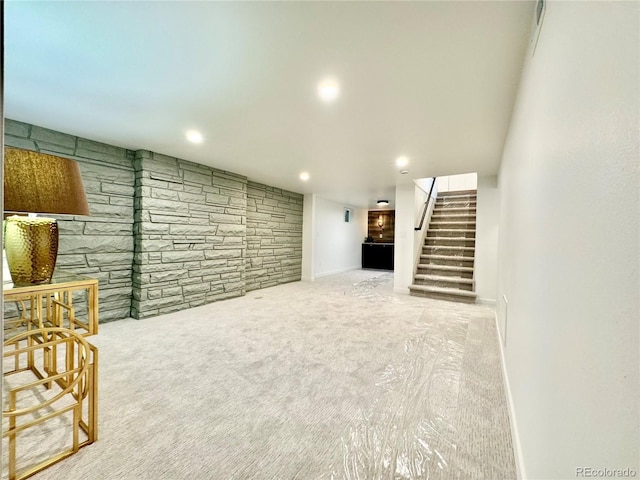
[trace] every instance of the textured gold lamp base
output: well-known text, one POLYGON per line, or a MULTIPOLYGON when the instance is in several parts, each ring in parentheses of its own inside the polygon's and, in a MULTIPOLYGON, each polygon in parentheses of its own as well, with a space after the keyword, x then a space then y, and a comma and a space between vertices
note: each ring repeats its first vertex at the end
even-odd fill
POLYGON ((7 261, 13 283, 17 285, 39 284, 49 282, 53 274, 57 258, 58 244, 58 226, 56 220, 52 218, 12 216, 5 219, 5 245, 7 261))

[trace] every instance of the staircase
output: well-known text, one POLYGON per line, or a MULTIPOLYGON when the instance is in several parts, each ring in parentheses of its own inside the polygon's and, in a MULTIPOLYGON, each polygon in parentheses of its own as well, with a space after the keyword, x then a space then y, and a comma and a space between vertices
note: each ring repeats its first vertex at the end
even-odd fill
POLYGON ((413 283, 409 288, 411 295, 458 302, 475 303, 476 297, 474 290, 473 272, 475 249, 476 219, 476 190, 444 192, 438 194, 413 283))

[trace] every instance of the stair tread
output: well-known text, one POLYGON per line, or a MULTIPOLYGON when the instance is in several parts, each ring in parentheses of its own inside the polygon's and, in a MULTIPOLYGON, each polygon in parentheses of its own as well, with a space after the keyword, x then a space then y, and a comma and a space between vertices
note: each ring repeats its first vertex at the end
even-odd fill
POLYGON ((450 247, 442 242, 449 240, 458 243, 464 242, 466 244, 473 242, 473 246, 469 248, 475 248, 475 238, 465 238, 459 237, 461 238, 451 237, 427 237, 427 240, 433 240, 435 244, 427 244, 423 245, 423 248, 440 248, 445 249, 450 247))
POLYGON ((445 255, 421 254, 420 256, 421 258, 436 259, 445 260, 466 261, 474 261, 475 257, 471 256, 455 256, 445 255))
POLYGON ((457 203, 445 204, 449 206, 445 206, 442 204, 436 204, 433 209, 438 211, 461 210, 477 210, 477 204, 474 202, 473 204, 469 204, 457 203))
POLYGON ((419 285, 411 285, 408 289, 418 291, 436 293, 454 295, 474 298, 478 295, 474 292, 452 288, 438 287, 427 286, 419 285))
POLYGON ((445 217, 476 217, 475 208, 472 213, 470 209, 465 209, 467 213, 458 212, 454 211, 460 209, 448 209, 441 211, 437 211, 437 210, 433 212, 432 217, 440 218, 445 217), (445 211, 447 213, 441 213, 445 211))
MULTIPOLYGON (((442 224, 444 223, 449 224, 453 223, 454 224, 461 224, 476 223, 476 215, 454 215, 448 216, 444 215, 440 215, 430 222, 432 224, 442 224), (461 220, 461 217, 472 217, 472 220, 461 220)), ((432 214, 432 219, 434 218, 432 214)))
POLYGON ((448 197, 463 196, 473 195, 477 195, 477 190, 473 189, 471 190, 460 190, 456 191, 438 192, 438 198, 448 197))
POLYGON ((473 267, 468 267, 450 266, 444 265, 424 264, 418 264, 418 268, 442 270, 453 271, 469 273, 467 272, 473 272, 473 267))
MULTIPOLYGON (((429 240, 460 240, 475 241, 475 238, 461 237, 436 236, 427 236, 426 239, 429 240)), ((445 231, 447 230, 442 229, 436 229, 438 230, 433 230, 431 231, 435 233, 445 231)), ((462 230, 457 230, 460 231, 464 231, 462 230)))
MULTIPOLYGON (((476 229, 439 229, 435 230, 435 229, 431 231, 444 232, 458 232, 463 233, 461 232, 468 233, 475 233, 476 231, 476 229)), ((448 238, 453 238, 451 237, 445 237, 448 238)))
POLYGON ((445 207, 440 207, 436 206, 434 209, 434 213, 453 212, 467 211, 467 212, 471 211, 475 212, 478 208, 475 206, 467 206, 445 207))
POLYGON ((430 225, 440 225, 444 224, 465 225, 474 224, 477 222, 474 220, 472 221, 434 221, 430 222, 430 225))
POLYGON ((462 191, 458 192, 438 192, 437 199, 446 199, 458 197, 476 197, 477 195, 477 191, 462 191))
MULTIPOLYGON (((449 250, 464 250, 468 251, 475 250, 475 247, 459 246, 434 245, 430 245, 427 244, 423 245, 423 249, 425 248, 429 248, 433 249, 437 248, 449 250)), ((442 237, 445 238, 452 238, 450 237, 442 237)), ((436 237, 429 237, 432 238, 438 238, 436 237)))
POLYGON ((434 206, 434 210, 442 211, 455 210, 475 210, 477 209, 477 205, 473 205, 454 207, 444 207, 437 204, 434 206))
POLYGON ((446 216, 438 217, 432 217, 430 223, 431 224, 439 225, 444 224, 450 224, 452 223, 457 225, 468 224, 477 224, 475 215, 462 215, 460 216, 456 216, 444 217, 446 216))
POLYGON ((420 258, 414 278, 416 282, 437 283, 453 287, 439 287, 427 285, 413 285, 409 288, 416 294, 431 294, 456 297, 461 301, 474 301, 477 297, 475 293, 459 288, 473 288, 474 280, 464 276, 472 276, 474 271, 477 206, 477 189, 438 193, 420 258), (438 265, 424 262, 439 261, 438 263, 455 263, 468 266, 438 265))
POLYGON ((434 210, 441 212, 445 212, 449 210, 477 210, 479 206, 474 203, 473 205, 463 204, 451 203, 453 204, 446 204, 449 206, 445 206, 441 204, 436 203, 434 210))
POLYGON ((443 276, 424 274, 416 274, 413 279, 422 280, 427 280, 444 282, 451 283, 459 283, 472 284, 474 283, 473 279, 470 279, 458 277, 443 276))
POLYGON ((425 245, 424 244, 423 248, 429 247, 444 248, 448 248, 448 246, 445 242, 449 241, 458 243, 462 242, 469 243, 473 242, 475 245, 475 238, 463 237, 426 237, 425 245), (435 243, 431 244, 426 243, 428 241, 432 241, 435 243))

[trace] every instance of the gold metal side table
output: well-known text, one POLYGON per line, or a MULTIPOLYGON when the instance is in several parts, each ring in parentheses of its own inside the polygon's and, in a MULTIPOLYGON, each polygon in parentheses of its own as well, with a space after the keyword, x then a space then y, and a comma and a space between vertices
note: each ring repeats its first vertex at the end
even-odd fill
POLYGON ((3 293, 5 304, 13 302, 17 305, 17 317, 4 319, 5 340, 20 331, 29 330, 33 328, 56 327, 67 328, 86 337, 98 334, 98 280, 56 269, 50 283, 37 285, 14 285, 10 282, 3 285, 3 293), (77 309, 78 299, 74 300, 74 293, 76 297, 82 295, 86 305, 81 305, 86 311, 86 315, 79 315, 77 309), (83 292, 87 292, 85 298, 83 292))
POLYGON ((75 453, 81 448, 97 440, 98 349, 84 339, 98 333, 98 280, 62 271, 56 271, 49 284, 17 286, 4 283, 3 290, 5 304, 15 303, 14 314, 4 320, 2 440, 8 454, 8 480, 21 480, 75 453))

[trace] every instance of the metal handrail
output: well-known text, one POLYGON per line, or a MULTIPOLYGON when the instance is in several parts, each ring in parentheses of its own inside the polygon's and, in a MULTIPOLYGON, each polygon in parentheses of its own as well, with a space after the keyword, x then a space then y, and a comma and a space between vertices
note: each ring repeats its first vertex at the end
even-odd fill
POLYGON ((419 226, 414 228, 415 231, 419 231, 422 229, 424 221, 428 208, 429 203, 431 200, 431 196, 434 186, 436 182, 436 177, 433 177, 432 184, 429 191, 427 200, 425 201, 420 221, 419 226))

